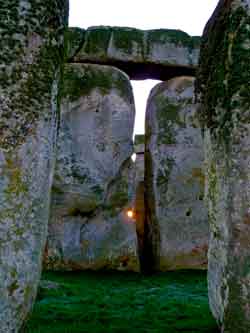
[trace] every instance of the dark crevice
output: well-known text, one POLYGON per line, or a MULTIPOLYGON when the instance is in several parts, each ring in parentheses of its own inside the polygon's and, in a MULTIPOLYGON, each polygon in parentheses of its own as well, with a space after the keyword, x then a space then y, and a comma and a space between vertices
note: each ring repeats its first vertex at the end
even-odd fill
POLYGON ((145 208, 144 231, 144 238, 143 245, 144 243, 143 252, 141 266, 142 272, 146 274, 151 274, 159 269, 160 251, 160 235, 157 220, 156 222, 155 203, 154 205, 155 200, 153 191, 151 190, 151 186, 153 181, 152 177, 152 159, 150 154, 147 150, 145 153, 145 181, 144 200, 145 208))
POLYGON ((71 209, 69 216, 74 217, 88 218, 92 218, 95 214, 94 213, 96 212, 91 211, 89 212, 83 211, 79 208, 75 207, 76 208, 71 209))
POLYGON ((144 195, 144 181, 140 181, 142 182, 139 182, 136 189, 135 208, 136 228, 137 237, 138 245, 138 253, 140 264, 141 270, 143 270, 145 258, 144 257, 144 253, 145 251, 144 246, 145 216, 144 195))
MULTIPOLYGON (((149 63, 138 63, 118 61, 112 61, 110 60, 101 62, 97 62, 86 60, 83 64, 93 64, 106 65, 113 66, 121 70, 127 74, 131 80, 138 80, 153 79, 162 81, 166 81, 175 77, 182 76, 195 76, 197 70, 193 67, 181 66, 166 65, 149 63)), ((72 61, 67 61, 70 62, 72 61)))

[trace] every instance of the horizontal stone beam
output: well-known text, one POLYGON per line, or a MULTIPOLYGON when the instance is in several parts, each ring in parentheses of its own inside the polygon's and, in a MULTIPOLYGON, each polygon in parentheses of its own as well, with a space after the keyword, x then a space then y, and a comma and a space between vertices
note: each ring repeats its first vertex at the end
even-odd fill
POLYGON ((84 63, 93 63, 111 65, 116 67, 127 73, 130 79, 140 80, 149 79, 167 80, 174 77, 184 75, 195 75, 195 71, 198 63, 200 44, 200 37, 192 37, 183 31, 177 30, 162 29, 152 30, 141 30, 133 28, 119 27, 100 26, 98 27, 91 27, 86 30, 78 28, 70 28, 68 33, 69 47, 68 54, 69 62, 84 63))

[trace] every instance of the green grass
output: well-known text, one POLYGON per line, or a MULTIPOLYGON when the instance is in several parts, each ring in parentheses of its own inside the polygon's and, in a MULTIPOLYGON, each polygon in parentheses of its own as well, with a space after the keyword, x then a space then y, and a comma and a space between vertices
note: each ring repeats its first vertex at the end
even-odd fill
POLYGON ((60 286, 56 289, 40 289, 33 313, 25 329, 25 333, 78 333, 82 332, 95 333, 126 333, 130 332, 149 333, 174 333, 178 332, 195 333, 201 332, 214 333, 218 331, 209 310, 207 295, 206 272, 183 272, 165 273, 148 276, 130 273, 77 272, 73 273, 56 273, 48 272, 43 275, 43 279, 57 282, 60 286))

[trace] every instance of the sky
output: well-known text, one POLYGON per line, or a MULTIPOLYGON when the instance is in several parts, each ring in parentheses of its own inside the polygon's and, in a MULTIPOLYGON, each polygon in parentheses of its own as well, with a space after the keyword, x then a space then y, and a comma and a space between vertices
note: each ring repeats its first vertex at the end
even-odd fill
MULTIPOLYGON (((98 25, 122 26, 133 27, 141 29, 155 29, 159 28, 174 29, 179 29, 184 31, 191 35, 202 35, 203 28, 211 15, 219 0, 155 0, 151 1, 143 0, 91 0, 87 2, 80 0, 70 0, 70 8, 69 25, 85 28, 98 25)), ((158 82, 153 80, 147 80, 143 81, 132 81, 136 105, 136 110, 135 133, 144 133, 144 122, 146 105, 146 101, 151 89, 158 82)))

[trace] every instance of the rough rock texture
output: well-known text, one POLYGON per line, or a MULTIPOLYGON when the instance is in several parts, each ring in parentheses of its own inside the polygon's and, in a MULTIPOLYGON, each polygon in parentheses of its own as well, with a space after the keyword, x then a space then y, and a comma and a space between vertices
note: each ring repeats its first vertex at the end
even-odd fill
POLYGON ((65 70, 65 87, 63 98, 56 170, 52 193, 52 202, 48 241, 45 256, 45 264, 48 269, 106 269, 139 270, 135 221, 128 218, 126 214, 133 196, 134 169, 131 160, 131 155, 133 151, 132 138, 135 110, 132 89, 127 76, 116 68, 96 65, 68 64, 65 70))
POLYGON ((222 326, 222 332, 248 333, 250 329, 250 211, 249 207, 250 197, 250 94, 249 86, 250 80, 250 14, 249 1, 230 1, 220 1, 204 32, 197 86, 198 100, 201 104, 201 111, 205 134, 206 168, 206 193, 209 209, 209 217, 211 232, 210 240, 208 274, 210 304, 213 313, 217 320, 222 326))
POLYGON ((165 80, 181 75, 193 75, 198 62, 200 39, 199 37, 192 37, 185 33, 179 30, 168 30, 164 29, 144 31, 132 28, 101 26, 99 27, 92 27, 85 31, 76 27, 69 30, 69 38, 70 42, 69 51, 71 62, 96 63, 116 66, 127 73, 131 79, 142 79, 151 78, 165 80))
POLYGON ((62 64, 64 60, 64 31, 67 20, 68 9, 66 0, 42 1, 15 0, 11 1, 1 1, 0 8, 0 164, 0 333, 18 332, 31 307, 35 297, 41 269, 41 257, 45 242, 49 210, 50 191, 53 169, 54 150, 57 128, 58 98, 59 82, 62 64))
POLYGON ((148 252, 151 243, 151 265, 158 270, 171 270, 185 268, 202 269, 207 267, 208 229, 208 223, 207 212, 203 200, 204 185, 203 162, 204 156, 203 152, 201 131, 197 118, 197 108, 193 101, 194 85, 194 79, 189 77, 180 77, 158 85, 152 90, 148 102, 146 114, 146 138, 145 173, 147 230, 148 236, 148 252))

